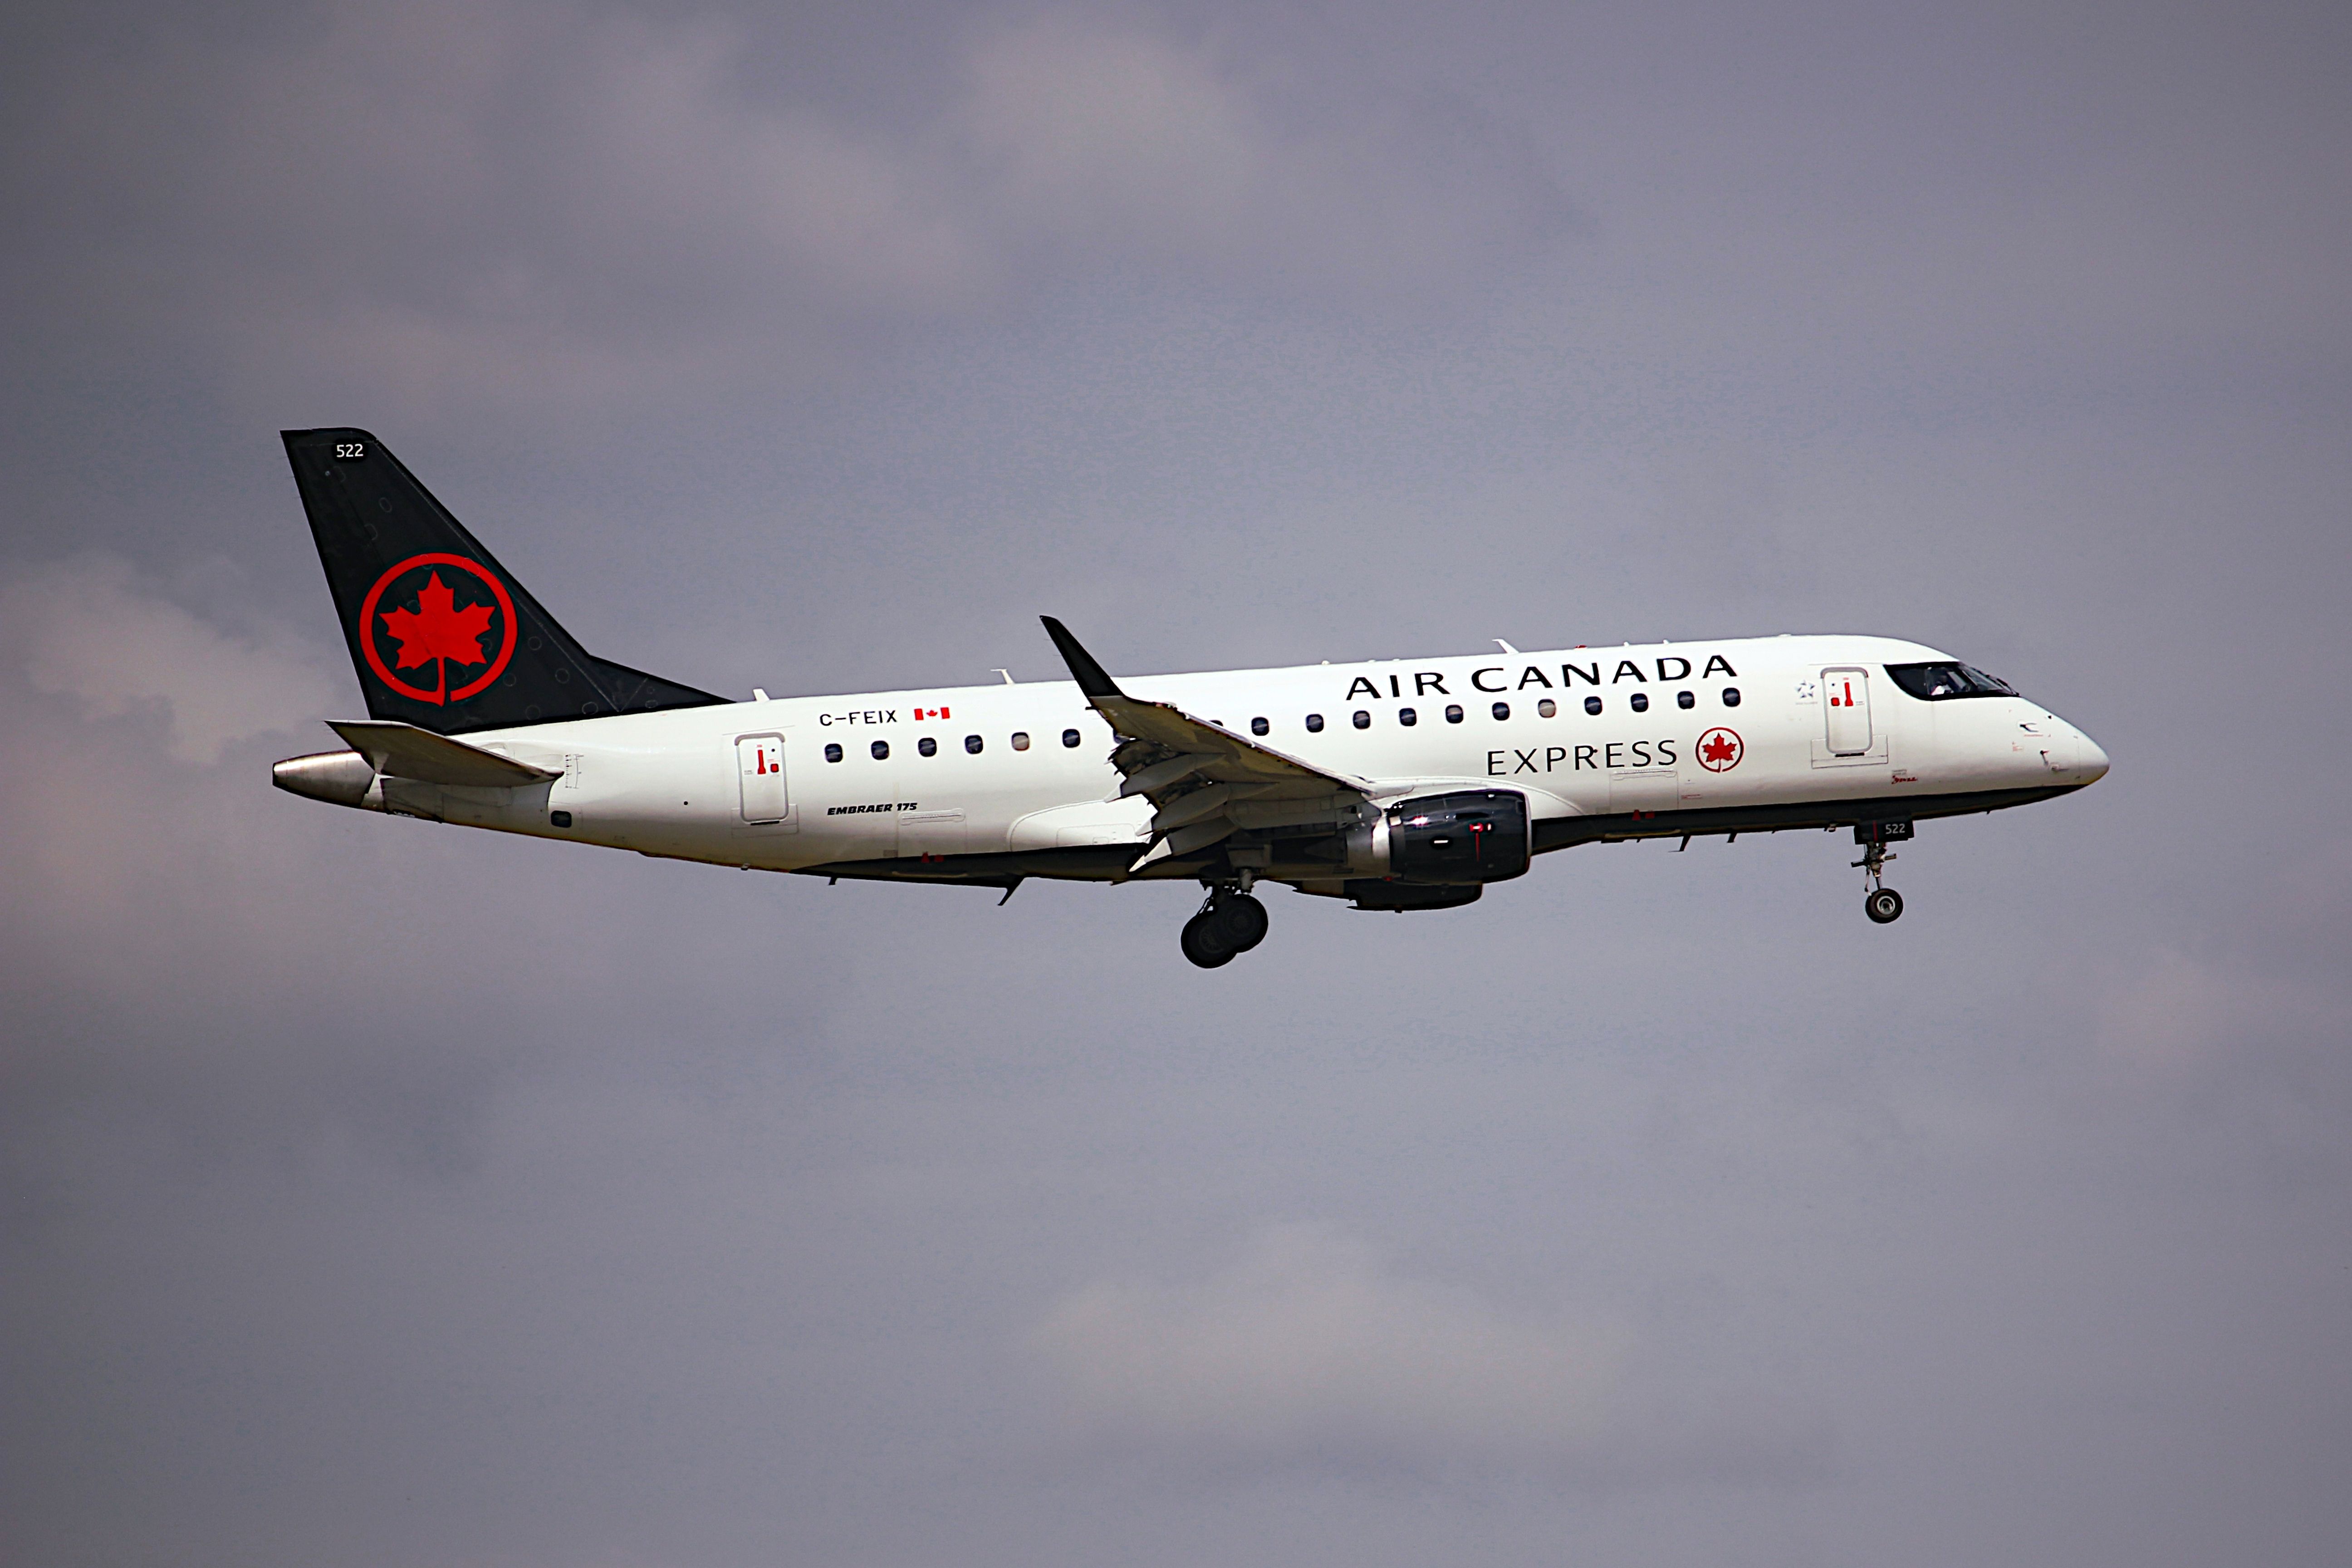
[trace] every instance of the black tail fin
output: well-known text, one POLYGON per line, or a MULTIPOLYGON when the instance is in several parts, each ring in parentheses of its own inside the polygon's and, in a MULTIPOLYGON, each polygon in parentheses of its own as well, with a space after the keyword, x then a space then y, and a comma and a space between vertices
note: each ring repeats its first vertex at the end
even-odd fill
POLYGON ((445 734, 589 716, 717 704, 726 700, 588 655, 371 433, 331 428, 281 433, 372 718, 400 721, 445 734))

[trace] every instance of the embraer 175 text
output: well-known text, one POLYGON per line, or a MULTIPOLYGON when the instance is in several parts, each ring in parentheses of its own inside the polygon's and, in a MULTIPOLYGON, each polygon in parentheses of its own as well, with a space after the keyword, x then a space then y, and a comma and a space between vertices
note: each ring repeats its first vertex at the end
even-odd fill
POLYGON ((1916 820, 1993 810, 2064 795, 2103 776, 2109 760, 2085 734, 1993 678, 1925 646, 1868 636, 1816 636, 1494 655, 1114 679, 1057 620, 1044 623, 1074 679, 735 702, 594 658, 581 647, 373 436, 357 429, 316 429, 283 437, 372 717, 331 725, 351 748, 278 763, 278 787, 338 805, 745 868, 1014 889, 1024 879, 1198 881, 1208 895, 1181 934, 1189 960, 1213 968, 1262 941, 1268 918, 1252 886, 1267 879, 1375 910, 1451 909, 1527 870, 1537 854, 1599 841, 1853 826, 1870 920, 1894 921, 1903 900, 1880 881, 1887 844, 1910 838, 1916 820))

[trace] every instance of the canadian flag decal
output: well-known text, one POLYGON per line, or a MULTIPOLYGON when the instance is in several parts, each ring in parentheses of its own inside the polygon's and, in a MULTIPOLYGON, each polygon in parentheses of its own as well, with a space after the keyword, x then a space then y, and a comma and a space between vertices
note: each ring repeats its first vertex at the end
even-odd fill
POLYGON ((914 710, 914 716, 917 721, 930 719, 945 720, 950 716, 950 710, 944 707, 930 709, 918 708, 914 710))

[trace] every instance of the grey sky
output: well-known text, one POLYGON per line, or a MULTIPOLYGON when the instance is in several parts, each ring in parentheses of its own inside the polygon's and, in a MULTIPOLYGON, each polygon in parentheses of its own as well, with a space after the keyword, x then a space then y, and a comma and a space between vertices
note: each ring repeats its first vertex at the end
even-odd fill
POLYGON ((0 1540, 29 1564, 1806 1563, 2333 1564, 2352 1539, 2351 832, 2340 823, 2352 506, 2352 26, 2327 7, 766 7, 490 4, 64 11, 0 23, 7 375, 0 385, 0 1540), (1035 614, 1060 614, 1118 671, 1811 629, 1890 632, 1955 648, 2079 721, 2116 759, 2108 780, 2060 804, 1927 827, 1897 864, 1906 919, 1868 927, 1848 845, 1822 836, 1570 851, 1460 912, 1379 918, 1276 894, 1266 947, 1212 974, 1177 956, 1181 889, 834 889, 332 811, 269 790, 266 769, 360 707, 275 431, 344 422, 375 429, 595 652, 734 695, 1055 675, 1035 614))

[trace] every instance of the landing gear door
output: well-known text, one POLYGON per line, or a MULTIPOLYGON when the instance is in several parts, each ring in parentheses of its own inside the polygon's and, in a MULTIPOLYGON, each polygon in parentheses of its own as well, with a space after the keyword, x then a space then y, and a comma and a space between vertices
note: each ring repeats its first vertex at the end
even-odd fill
POLYGON ((1835 667, 1822 670, 1827 749, 1836 756, 1860 756, 1871 751, 1873 739, 1867 670, 1858 667, 1835 667))
POLYGON ((739 816, 743 823, 754 825, 782 823, 791 813, 784 765, 784 742, 779 734, 742 736, 735 742, 739 778, 739 816))

